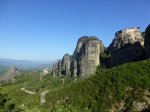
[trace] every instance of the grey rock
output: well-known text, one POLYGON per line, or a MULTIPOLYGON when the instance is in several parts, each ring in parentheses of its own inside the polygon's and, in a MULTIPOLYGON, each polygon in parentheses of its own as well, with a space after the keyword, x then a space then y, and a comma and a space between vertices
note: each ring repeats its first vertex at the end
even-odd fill
POLYGON ((62 72, 65 76, 66 75, 70 76, 71 75, 70 66, 71 60, 71 56, 67 53, 63 56, 62 60, 61 65, 62 63, 62 72))
POLYGON ((1 76, 3 77, 0 78, 0 81, 14 81, 14 76, 19 75, 20 75, 20 73, 17 67, 15 66, 10 66, 5 74, 1 76))
POLYGON ((68 53, 63 56, 61 63, 61 66, 59 63, 55 63, 53 66, 53 70, 52 71, 53 77, 59 76, 58 75, 58 70, 60 73, 60 70, 62 74, 66 76, 72 76, 74 78, 79 77, 81 79, 86 78, 93 74, 95 72, 96 68, 96 66, 100 64, 100 62, 99 57, 101 52, 104 52, 104 44, 95 36, 84 36, 80 38, 79 39, 77 43, 76 48, 72 56, 71 57, 68 53), (59 69, 60 68, 62 69, 59 69))
POLYGON ((118 49, 122 47, 126 44, 131 43, 132 44, 136 42, 140 42, 140 43, 143 47, 144 43, 144 38, 143 38, 141 33, 139 27, 134 27, 132 28, 126 28, 123 30, 117 31, 115 34, 115 36, 111 44, 110 45, 111 50, 118 49))
POLYGON ((53 65, 52 73, 53 77, 56 77, 57 70, 58 70, 55 62, 53 65))
POLYGON ((72 63, 73 63, 72 70, 72 74, 73 78, 76 77, 77 77, 77 62, 75 58, 72 63))
POLYGON ((141 34, 140 29, 138 27, 135 27, 131 28, 127 28, 123 30, 121 30, 115 33, 115 37, 109 47, 110 51, 110 67, 112 67, 116 65, 119 65, 125 63, 134 61, 138 61, 142 59, 143 58, 145 57, 143 56, 144 50, 144 39, 141 34))
POLYGON ((40 99, 41 105, 46 102, 45 95, 50 92, 47 90, 43 92, 42 92, 40 96, 40 99))
POLYGON ((59 77, 61 74, 61 67, 62 69, 61 64, 61 60, 59 60, 59 61, 53 64, 53 66, 52 73, 53 77, 59 77))
POLYGON ((72 57, 71 66, 72 76, 74 77, 78 76, 81 79, 86 78, 93 74, 95 72, 96 68, 96 66, 100 64, 99 56, 101 51, 102 53, 104 49, 104 45, 103 44, 97 37, 93 36, 84 36, 80 38, 78 39, 80 40, 78 40, 76 48, 72 57))
POLYGON ((143 59, 143 55, 144 49, 142 45, 141 47, 141 44, 137 42, 133 44, 128 43, 130 44, 127 44, 120 48, 115 50, 111 51, 110 60, 110 66, 113 67, 113 66, 122 64, 130 62, 138 61, 143 59))
POLYGON ((145 40, 144 44, 146 53, 146 58, 150 58, 150 25, 146 28, 145 33, 145 40))

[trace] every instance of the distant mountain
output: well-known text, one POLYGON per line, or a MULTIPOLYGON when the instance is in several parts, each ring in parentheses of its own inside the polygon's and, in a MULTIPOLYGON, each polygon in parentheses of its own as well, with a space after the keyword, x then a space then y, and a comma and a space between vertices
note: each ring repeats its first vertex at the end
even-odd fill
POLYGON ((48 67, 48 68, 52 66, 53 61, 34 61, 24 60, 20 60, 8 59, 0 58, 0 72, 7 70, 8 67, 13 65, 17 66, 18 69, 26 69, 30 70, 35 69, 44 69, 44 68, 48 67))

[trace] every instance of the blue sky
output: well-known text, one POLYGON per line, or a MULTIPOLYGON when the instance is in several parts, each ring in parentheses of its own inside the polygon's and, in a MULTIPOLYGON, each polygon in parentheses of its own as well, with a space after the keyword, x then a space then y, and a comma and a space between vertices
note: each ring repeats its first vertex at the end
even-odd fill
POLYGON ((39 61, 54 60, 61 59, 65 53, 73 54, 78 38, 85 35, 90 36, 96 36, 104 42, 105 46, 109 46, 113 39, 116 31, 123 29, 127 27, 139 26, 143 32, 150 22, 150 0, 0 0, 0 58, 7 58, 23 60, 41 60, 39 61))

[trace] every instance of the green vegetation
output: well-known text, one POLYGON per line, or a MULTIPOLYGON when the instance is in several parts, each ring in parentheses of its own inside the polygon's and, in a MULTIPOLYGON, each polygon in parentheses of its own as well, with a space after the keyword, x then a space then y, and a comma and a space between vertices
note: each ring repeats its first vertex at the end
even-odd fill
POLYGON ((64 86, 69 83, 71 82, 70 78, 64 78, 66 79, 64 85, 61 84, 61 77, 59 77, 53 78, 51 74, 48 74, 42 77, 42 79, 39 78, 41 78, 40 75, 41 71, 27 71, 21 75, 15 76, 15 82, 1 82, 1 87, 6 89, 6 90, 10 92, 8 93, 10 97, 13 97, 13 100, 17 102, 19 104, 23 105, 23 107, 27 107, 30 111, 29 112, 36 110, 43 111, 45 112, 47 109, 48 108, 44 109, 45 107, 40 105, 40 96, 41 92, 46 91, 44 90, 49 90, 49 91, 53 90, 58 87, 64 86), (20 88, 24 88, 29 91, 34 92, 37 94, 30 94, 25 92, 20 88))
MULTIPOLYGON (((113 107, 117 110, 119 109, 119 104, 124 103, 126 108, 119 111, 126 112, 132 112, 134 108, 132 104, 135 101, 144 102, 148 102, 143 98, 144 90, 150 89, 150 60, 145 60, 143 61, 130 63, 114 67, 115 68, 108 69, 104 66, 97 66, 97 69, 94 75, 86 79, 82 80, 78 80, 73 83, 71 78, 65 77, 59 77, 53 78, 51 74, 47 74, 40 79, 40 75, 41 71, 35 71, 33 72, 29 71, 19 76, 15 77, 16 81, 14 83, 10 82, 3 82, 1 88, 0 95, 4 92, 8 103, 4 104, 1 103, 5 97, 0 97, 0 105, 3 110, 8 110, 5 112, 9 112, 8 109, 12 109, 14 112, 18 109, 22 109, 22 111, 27 112, 106 112, 113 107), (46 103, 40 104, 40 93, 46 90, 50 91, 46 96, 46 103), (36 93, 37 94, 29 94, 21 90, 24 86, 25 89, 36 93), (61 84, 61 78, 65 78, 65 85, 61 84), (4 91, 7 90, 8 92, 4 91), (13 104, 13 106, 10 105, 13 104)), ((104 59, 104 63, 109 58, 105 53, 100 56, 104 59)))
POLYGON ((100 60, 99 58, 100 62, 100 65, 99 65, 100 69, 99 70, 97 68, 97 71, 98 73, 101 68, 101 70, 104 69, 109 68, 109 59, 110 59, 109 55, 108 48, 106 48, 105 46, 104 51, 103 53, 100 53, 100 60))
POLYGON ((145 32, 143 32, 141 33, 143 38, 145 38, 145 32))
POLYGON ((144 61, 133 63, 126 64, 112 68, 103 72, 96 72, 99 73, 87 79, 80 81, 78 81, 67 86, 55 89, 55 90, 50 92, 46 97, 47 101, 48 104, 50 101, 53 107, 53 112, 58 109, 68 109, 72 108, 77 110, 78 111, 84 111, 85 108, 92 111, 92 112, 96 112, 100 111, 103 112, 107 111, 106 112, 110 109, 111 109, 112 105, 116 104, 116 108, 120 108, 119 107, 116 103, 123 101, 125 102, 126 111, 132 111, 133 107, 132 106, 133 101, 137 101, 141 102, 144 101, 146 102, 143 97, 143 94, 144 90, 149 88, 150 86, 150 68, 150 60, 144 60, 144 61), (59 107, 57 102, 61 102, 63 103, 59 103, 59 107), (62 101, 66 99, 65 103, 62 101), (68 97, 67 101, 66 97, 68 97))
POLYGON ((10 97, 9 98, 8 91, 4 90, 3 91, 0 87, 0 112, 24 112, 28 109, 26 108, 21 106, 17 103, 10 97))

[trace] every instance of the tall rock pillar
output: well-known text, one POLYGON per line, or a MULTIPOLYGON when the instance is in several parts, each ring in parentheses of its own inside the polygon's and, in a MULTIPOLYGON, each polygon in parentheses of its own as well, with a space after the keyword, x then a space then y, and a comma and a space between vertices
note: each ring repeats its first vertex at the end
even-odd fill
POLYGON ((73 77, 77 76, 81 79, 86 78, 93 74, 95 72, 96 68, 96 66, 100 64, 99 56, 101 51, 102 52, 103 52, 104 46, 103 44, 97 37, 93 36, 84 36, 80 38, 78 39, 80 40, 78 40, 76 48, 72 57, 72 63, 71 61, 72 69, 72 75, 73 77))

